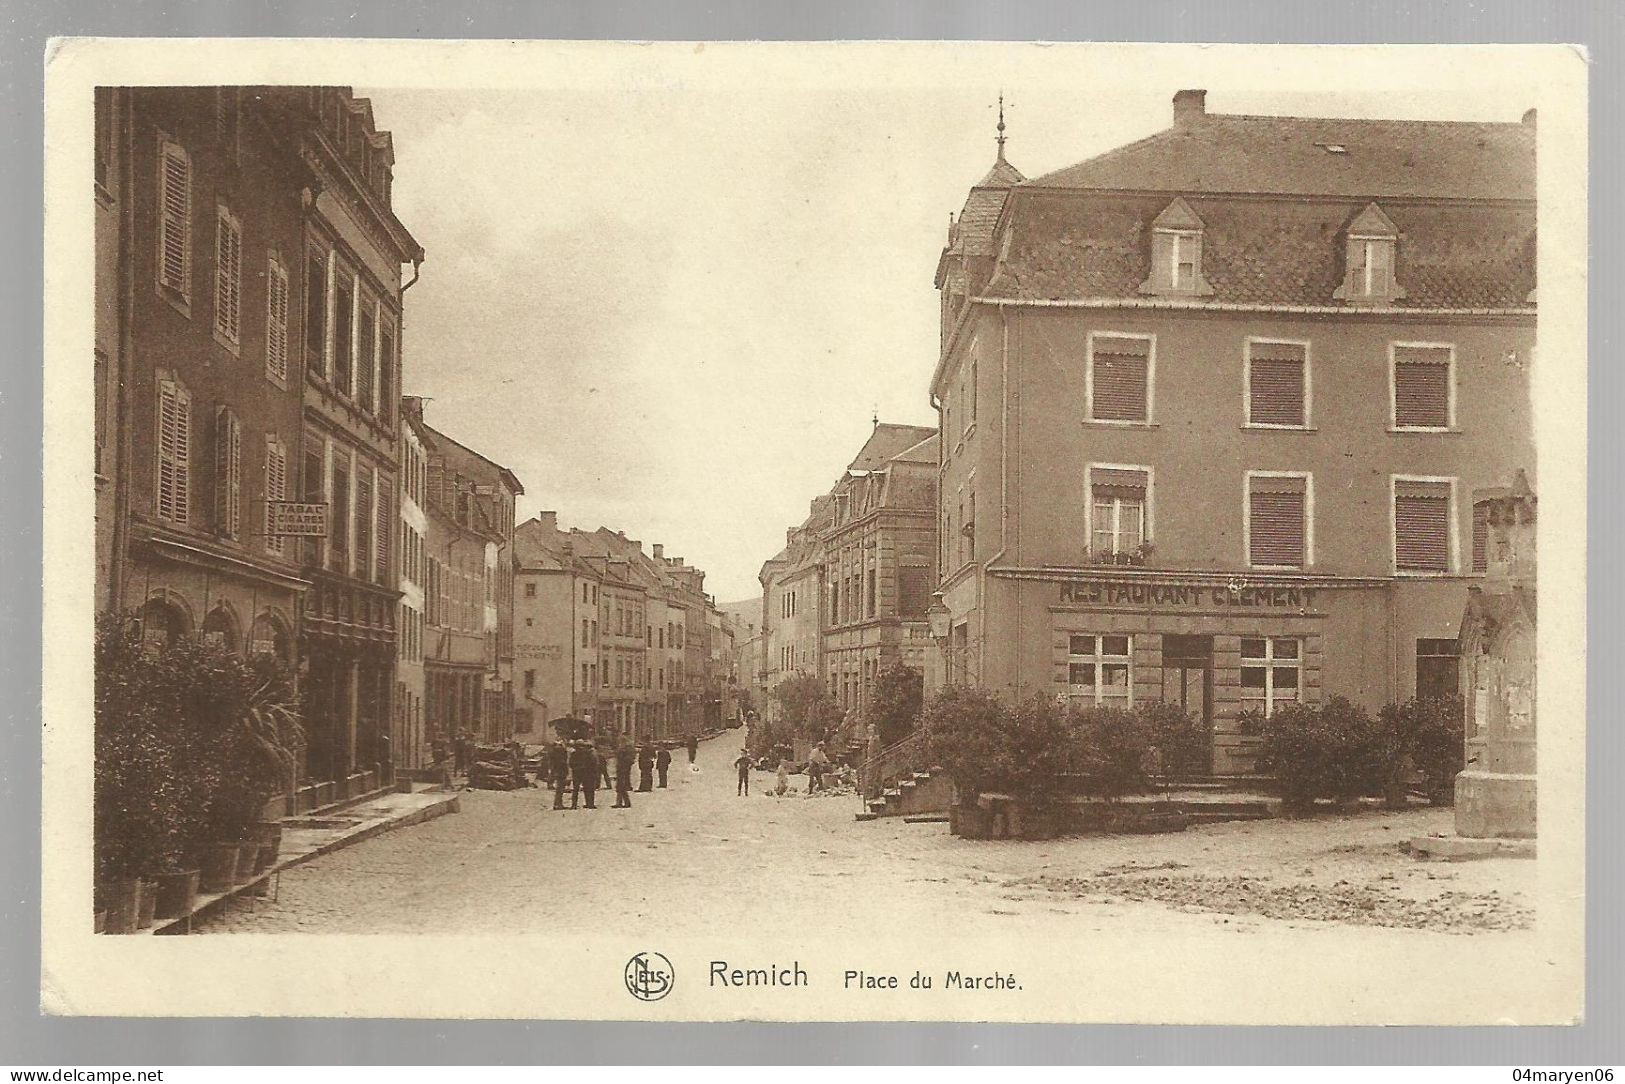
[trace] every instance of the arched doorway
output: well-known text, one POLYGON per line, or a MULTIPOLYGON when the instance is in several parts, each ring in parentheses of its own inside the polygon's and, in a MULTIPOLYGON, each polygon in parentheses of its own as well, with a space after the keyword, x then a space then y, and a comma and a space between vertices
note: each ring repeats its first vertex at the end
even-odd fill
POLYGON ((238 624, 234 615, 223 605, 217 605, 205 618, 202 629, 204 643, 210 646, 218 647, 230 652, 238 651, 239 635, 238 624))
POLYGON ((187 635, 189 624, 186 614, 180 607, 162 597, 155 597, 148 600, 139 611, 142 644, 149 651, 161 651, 177 643, 187 635))
POLYGON ((291 664, 291 640, 282 622, 267 610, 256 617, 250 634, 249 651, 251 655, 270 654, 283 664, 291 664))

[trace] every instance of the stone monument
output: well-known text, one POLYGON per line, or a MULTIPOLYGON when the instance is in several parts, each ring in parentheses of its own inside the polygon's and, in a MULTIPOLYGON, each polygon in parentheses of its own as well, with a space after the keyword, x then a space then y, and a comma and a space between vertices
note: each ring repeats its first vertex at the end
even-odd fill
POLYGON ((1474 522, 1483 526, 1486 572, 1481 584, 1470 587, 1460 630, 1460 687, 1465 706, 1465 766, 1455 782, 1455 837, 1423 837, 1412 841, 1413 850, 1436 857, 1463 858, 1500 854, 1533 855, 1536 830, 1536 499, 1523 472, 1519 470, 1508 487, 1474 492, 1474 522))

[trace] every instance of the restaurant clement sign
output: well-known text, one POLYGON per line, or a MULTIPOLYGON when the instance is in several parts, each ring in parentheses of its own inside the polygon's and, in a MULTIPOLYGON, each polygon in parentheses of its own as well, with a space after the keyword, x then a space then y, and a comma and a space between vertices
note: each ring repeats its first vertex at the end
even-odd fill
POLYGON ((1163 582, 1086 581, 1059 584, 1059 603, 1064 604, 1126 605, 1198 608, 1210 606, 1297 609, 1304 609, 1312 606, 1315 589, 1296 586, 1267 586, 1236 583, 1223 585, 1163 582))

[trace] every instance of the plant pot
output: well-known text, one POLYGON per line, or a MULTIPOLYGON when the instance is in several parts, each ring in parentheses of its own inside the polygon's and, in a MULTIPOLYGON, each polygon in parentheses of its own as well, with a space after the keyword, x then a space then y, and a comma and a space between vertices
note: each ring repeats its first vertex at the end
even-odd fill
POLYGON ((239 886, 246 884, 253 879, 256 873, 260 844, 258 840, 241 841, 237 844, 240 853, 234 871, 234 884, 239 886))
POLYGON ((237 844, 218 843, 209 846, 205 851, 200 872, 200 889, 206 893, 220 893, 229 891, 235 882, 235 874, 240 848, 237 844))
POLYGON ((95 912, 94 927, 95 934, 103 934, 106 928, 107 912, 99 909, 95 912))
POLYGON ((106 912, 104 931, 109 934, 129 934, 135 932, 139 920, 141 892, 141 880, 132 877, 115 879, 98 886, 97 893, 106 912))
POLYGON ((191 914, 194 909, 200 874, 198 870, 188 870, 176 873, 161 874, 156 877, 157 890, 154 914, 158 918, 181 918, 191 914))
POLYGON ((154 881, 141 881, 141 895, 138 907, 137 929, 143 929, 150 928, 155 920, 155 912, 158 884, 154 881))

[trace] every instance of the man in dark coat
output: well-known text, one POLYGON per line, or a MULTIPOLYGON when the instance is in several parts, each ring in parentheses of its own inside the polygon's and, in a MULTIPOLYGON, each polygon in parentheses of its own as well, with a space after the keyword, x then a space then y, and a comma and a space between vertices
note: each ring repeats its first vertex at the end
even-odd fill
POLYGON ((633 748, 629 741, 624 741, 616 748, 614 758, 616 799, 613 808, 631 808, 630 794, 631 790, 631 776, 636 756, 633 748))
POLYGON ((697 755, 698 741, 697 736, 690 734, 686 740, 686 748, 688 756, 688 760, 691 765, 695 763, 697 755))
POLYGON ((661 743, 655 758, 655 764, 658 775, 658 786, 663 789, 667 788, 668 782, 668 770, 672 759, 668 743, 661 743))
POLYGON ((577 808, 581 795, 585 793, 586 809, 594 809, 600 768, 598 758, 590 742, 582 741, 570 755, 570 765, 574 781, 572 792, 572 809, 577 808))
POLYGON ((639 746, 637 758, 639 770, 639 792, 651 792, 653 788, 652 772, 655 759, 655 754, 650 744, 646 741, 639 746))
POLYGON ((570 751, 563 742, 554 742, 549 746, 548 760, 554 794, 554 810, 564 809, 563 801, 570 768, 570 751))

